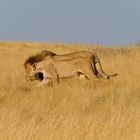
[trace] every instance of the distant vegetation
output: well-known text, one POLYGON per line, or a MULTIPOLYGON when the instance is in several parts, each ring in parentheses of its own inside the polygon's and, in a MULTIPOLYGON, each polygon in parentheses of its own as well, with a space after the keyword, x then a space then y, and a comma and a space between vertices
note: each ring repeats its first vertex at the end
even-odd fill
POLYGON ((111 47, 96 45, 65 44, 34 43, 21 42, 0 42, 0 66, 1 70, 0 83, 0 139, 3 140, 140 140, 140 44, 124 47, 111 47), (43 50, 48 50, 59 54, 63 54, 80 50, 96 51, 97 54, 101 60, 102 65, 105 72, 110 74, 118 72, 120 75, 109 80, 100 80, 96 79, 92 81, 84 81, 74 78, 60 81, 60 84, 51 87, 37 88, 36 83, 29 83, 25 80, 24 69, 23 65, 25 61, 30 55, 33 55, 43 50))

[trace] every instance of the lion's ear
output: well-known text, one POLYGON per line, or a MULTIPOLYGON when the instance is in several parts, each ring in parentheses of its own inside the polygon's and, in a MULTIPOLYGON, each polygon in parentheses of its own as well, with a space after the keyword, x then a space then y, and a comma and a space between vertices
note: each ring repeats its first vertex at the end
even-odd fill
POLYGON ((31 66, 33 66, 33 70, 35 70, 37 66, 37 64, 35 63, 31 66))

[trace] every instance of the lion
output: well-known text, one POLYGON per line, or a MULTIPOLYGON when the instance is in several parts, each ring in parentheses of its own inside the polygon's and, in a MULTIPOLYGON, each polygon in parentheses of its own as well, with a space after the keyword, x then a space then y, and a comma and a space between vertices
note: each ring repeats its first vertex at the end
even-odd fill
POLYGON ((106 74, 103 69, 99 58, 96 53, 97 52, 92 51, 94 52, 86 51, 78 51, 66 54, 60 55, 54 53, 50 51, 45 50, 40 53, 41 54, 44 56, 44 61, 48 56, 50 57, 54 60, 66 60, 74 58, 80 58, 78 57, 86 58, 92 60, 92 62, 94 74, 100 76, 98 77, 102 77, 104 76, 108 79, 111 77, 117 76, 118 74, 119 73, 111 74, 106 74), (96 64, 98 64, 101 72, 100 74, 99 71, 97 69, 96 64))
MULTIPOLYGON (((93 62, 95 58, 94 54, 90 59, 82 57, 63 60, 55 60, 50 57, 44 60, 39 62, 37 60, 37 62, 33 64, 28 62, 27 64, 26 62, 26 68, 30 70, 29 71, 27 77, 31 79, 41 80, 40 79, 38 74, 41 73, 42 73, 43 77, 41 81, 42 86, 43 85, 47 85, 51 83, 52 85, 55 81, 56 82, 58 83, 60 78, 66 78, 78 76, 80 78, 86 79, 90 80, 96 77, 97 78, 102 78, 102 76, 97 74, 95 74, 93 62), (38 79, 36 79, 36 75, 38 75, 38 79)), ((114 74, 115 77, 118 74, 114 74)))
MULTIPOLYGON (((63 61, 63 60, 65 61, 70 59, 77 58, 90 59, 88 60, 92 63, 94 75, 96 75, 98 77, 103 77, 103 75, 107 77, 108 80, 111 77, 113 77, 119 74, 116 73, 111 75, 106 74, 103 70, 101 63, 97 55, 95 54, 97 53, 93 53, 88 51, 79 51, 63 55, 56 55, 55 53, 48 51, 42 51, 42 52, 34 56, 29 57, 25 62, 24 64, 26 76, 26 79, 34 80, 36 79, 37 81, 36 77, 33 78, 32 75, 30 78, 30 74, 32 74, 34 70, 33 67, 31 69, 30 65, 34 65, 32 64, 37 63, 45 60, 48 61, 48 57, 50 60, 50 58, 55 61, 63 61), (100 71, 103 73, 101 74, 100 74, 96 67, 96 63, 100 64, 99 65, 100 71)), ((85 77, 82 75, 78 76, 81 77, 85 77)))
POLYGON ((60 78, 68 78, 77 76, 86 79, 90 80, 96 77, 99 78, 98 76, 94 74, 93 70, 93 66, 92 65, 91 60, 80 57, 79 58, 75 58, 66 60, 54 60, 50 58, 49 60, 42 61, 34 64, 29 68, 33 68, 33 72, 32 70, 30 77, 34 78, 36 74, 41 73, 43 74, 43 80, 41 82, 42 85, 54 84, 56 82, 58 83, 60 78))

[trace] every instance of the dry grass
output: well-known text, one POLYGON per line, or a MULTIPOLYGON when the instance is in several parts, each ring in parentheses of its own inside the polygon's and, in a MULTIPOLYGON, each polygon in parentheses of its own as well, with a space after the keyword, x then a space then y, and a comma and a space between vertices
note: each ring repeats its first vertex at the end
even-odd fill
POLYGON ((100 46, 80 45, 49 44, 33 43, 22 43, 18 42, 14 43, 10 42, 0 42, 0 66, 1 70, 0 83, 0 140, 140 140, 140 66, 140 45, 123 48, 109 48, 100 46), (88 81, 81 81, 77 79, 70 79, 63 81, 53 87, 43 88, 37 88, 35 83, 28 84, 25 80, 23 64, 27 57, 31 55, 46 49, 47 50, 53 51, 59 54, 80 50, 92 50, 92 48, 96 51, 100 58, 104 69, 107 73, 119 72, 119 76, 108 80, 95 80, 90 82, 88 81))

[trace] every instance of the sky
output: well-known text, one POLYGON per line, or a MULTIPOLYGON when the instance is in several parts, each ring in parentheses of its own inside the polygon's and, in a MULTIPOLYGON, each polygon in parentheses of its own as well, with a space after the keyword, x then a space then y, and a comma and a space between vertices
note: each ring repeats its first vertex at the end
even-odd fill
POLYGON ((140 0, 0 0, 0 40, 5 41, 29 41, 34 42, 67 43, 71 43, 94 44, 99 43, 105 45, 124 45, 136 43, 140 41, 140 0))

